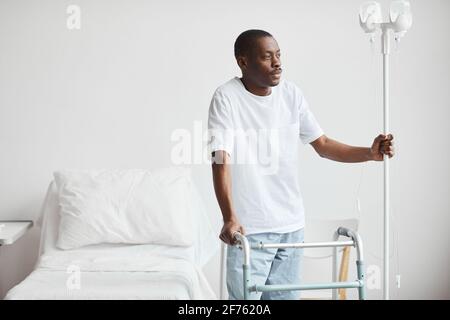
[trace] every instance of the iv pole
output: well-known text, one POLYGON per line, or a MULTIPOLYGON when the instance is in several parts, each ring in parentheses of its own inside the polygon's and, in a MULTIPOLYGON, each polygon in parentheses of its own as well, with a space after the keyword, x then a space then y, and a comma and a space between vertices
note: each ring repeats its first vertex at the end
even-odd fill
MULTIPOLYGON (((391 2, 390 15, 390 22, 384 23, 382 21, 380 5, 374 1, 368 2, 362 5, 360 9, 360 25, 366 33, 372 34, 372 39, 377 30, 381 28, 381 49, 383 57, 383 134, 389 135, 389 113, 390 109, 389 88, 389 66, 390 44, 390 30, 394 31, 396 41, 403 37, 407 30, 409 30, 412 24, 412 17, 409 2, 401 0, 391 2)), ((389 251, 390 245, 389 241, 390 227, 389 221, 390 215, 390 190, 389 157, 385 154, 383 158, 384 162, 384 217, 384 229, 383 236, 384 240, 383 247, 384 258, 383 283, 383 296, 385 300, 389 300, 389 251)))
MULTIPOLYGON (((390 191, 389 158, 386 154, 383 158, 384 162, 384 299, 389 300, 389 228, 390 206, 389 208, 390 200, 390 191)), ((385 135, 389 134, 389 64, 390 44, 388 31, 388 27, 382 26, 382 42, 383 64, 383 121, 384 133, 385 135)))

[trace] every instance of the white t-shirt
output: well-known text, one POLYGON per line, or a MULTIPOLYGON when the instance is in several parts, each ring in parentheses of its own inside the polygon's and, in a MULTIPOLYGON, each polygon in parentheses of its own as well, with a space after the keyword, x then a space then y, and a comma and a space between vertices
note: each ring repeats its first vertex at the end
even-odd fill
POLYGON ((303 228, 305 220, 303 202, 298 182, 299 146, 299 137, 304 144, 312 142, 324 134, 309 108, 308 104, 299 88, 293 83, 283 80, 271 90, 271 94, 267 96, 257 96, 246 90, 240 78, 236 77, 221 86, 215 91, 210 105, 208 121, 209 143, 209 152, 224 150, 230 154, 231 164, 232 203, 239 221, 244 227, 246 234, 268 232, 287 233, 303 228))

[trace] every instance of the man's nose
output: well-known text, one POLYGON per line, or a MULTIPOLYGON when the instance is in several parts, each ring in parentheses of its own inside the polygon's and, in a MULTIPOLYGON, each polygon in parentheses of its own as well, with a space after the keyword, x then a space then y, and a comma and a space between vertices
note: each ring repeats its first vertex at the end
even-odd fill
POLYGON ((276 57, 275 56, 272 60, 272 66, 273 68, 277 68, 281 67, 281 62, 280 58, 276 57))

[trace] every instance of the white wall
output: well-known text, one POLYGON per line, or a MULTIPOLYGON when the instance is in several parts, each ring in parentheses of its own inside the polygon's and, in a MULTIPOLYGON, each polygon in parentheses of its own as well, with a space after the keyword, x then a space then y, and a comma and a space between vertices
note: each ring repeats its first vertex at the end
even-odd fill
MULTIPOLYGON (((0 219, 36 219, 53 170, 64 168, 155 168, 171 164, 171 133, 179 127, 194 131, 194 121, 202 121, 205 127, 210 98, 215 88, 240 72, 233 58, 233 43, 239 32, 251 28, 265 28, 276 37, 282 50, 285 78, 295 82, 303 89, 315 114, 328 136, 353 145, 369 146, 376 135, 382 131, 381 81, 381 56, 377 45, 372 54, 367 38, 358 27, 357 12, 362 1, 236 1, 110 1, 102 0, 43 1, 1 0, 0 8, 0 219), (66 8, 70 3, 81 7, 81 30, 66 29, 66 8)), ((399 238, 393 251, 391 276, 401 272, 403 285, 398 290, 392 281, 391 289, 393 298, 414 299, 450 298, 449 184, 450 180, 448 141, 449 127, 450 44, 448 40, 450 2, 446 0, 412 0, 414 26, 404 39, 393 61, 391 130, 395 136, 397 154, 392 163, 392 208, 395 219, 394 238, 399 238)), ((361 233, 364 238, 368 265, 381 264, 377 257, 382 255, 382 163, 342 164, 319 158, 308 145, 301 150, 300 176, 308 217, 335 218, 357 216, 355 201, 363 165, 360 193, 362 212, 361 233)), ((0 296, 29 273, 36 259, 39 230, 35 229, 13 246, 0 248, 0 296)), ((195 177, 216 226, 220 228, 220 214, 214 197, 209 164, 194 165, 195 177)), ((206 272, 218 293, 218 256, 208 264, 206 272)), ((381 298, 381 290, 368 290, 369 298, 381 298)), ((389 1, 382 2, 386 10, 389 1)))

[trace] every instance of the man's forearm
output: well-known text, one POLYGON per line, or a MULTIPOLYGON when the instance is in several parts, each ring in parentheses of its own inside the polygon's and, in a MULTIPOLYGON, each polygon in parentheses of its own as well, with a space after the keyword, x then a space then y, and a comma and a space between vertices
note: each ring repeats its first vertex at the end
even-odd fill
POLYGON ((340 162, 351 163, 364 162, 372 160, 371 155, 371 149, 367 147, 359 147, 351 146, 341 143, 330 138, 327 138, 325 146, 321 152, 320 156, 328 159, 340 162))
POLYGON ((231 189, 231 176, 229 170, 229 166, 226 161, 219 163, 213 163, 212 168, 214 187, 217 200, 219 204, 222 214, 224 222, 236 220, 232 204, 231 189))

